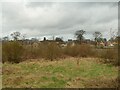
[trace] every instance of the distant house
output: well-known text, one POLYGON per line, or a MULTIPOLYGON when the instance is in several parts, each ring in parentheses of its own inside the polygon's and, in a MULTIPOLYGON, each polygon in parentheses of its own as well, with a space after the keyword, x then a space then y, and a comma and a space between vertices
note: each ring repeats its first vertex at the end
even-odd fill
POLYGON ((67 44, 67 46, 75 46, 75 44, 74 40, 70 39, 68 39, 67 44))
POLYGON ((86 39, 82 41, 82 43, 91 44, 91 40, 90 39, 86 39))
POLYGON ((104 47, 105 45, 106 44, 102 41, 98 43, 99 46, 104 47))
POLYGON ((67 44, 68 43, 64 42, 59 45, 63 48, 67 46, 67 44))
POLYGON ((56 37, 55 41, 58 42, 63 42, 62 38, 56 37))
POLYGON ((27 39, 23 40, 19 40, 19 42, 20 42, 24 45, 31 45, 33 42, 31 40, 27 39))

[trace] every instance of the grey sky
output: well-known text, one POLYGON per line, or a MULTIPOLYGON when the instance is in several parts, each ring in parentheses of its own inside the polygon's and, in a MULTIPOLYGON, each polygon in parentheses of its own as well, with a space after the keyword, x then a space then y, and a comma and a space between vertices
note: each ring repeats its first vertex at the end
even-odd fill
POLYGON ((112 28, 112 32, 113 31, 117 32, 118 26, 118 7, 117 2, 83 2, 85 3, 81 2, 14 2, 10 3, 6 2, 3 2, 2 5, 2 32, 3 36, 6 36, 11 34, 12 32, 17 31, 21 32, 22 34, 26 34, 26 36, 27 38, 36 37, 40 39, 44 36, 48 37, 48 39, 52 38, 52 36, 56 36, 63 37, 65 41, 66 40, 70 38, 74 38, 74 34, 76 30, 82 29, 86 31, 86 33, 85 37, 88 38, 92 38, 92 36, 93 32, 98 31, 100 31, 103 35, 103 37, 109 38, 110 36, 110 28, 112 28))

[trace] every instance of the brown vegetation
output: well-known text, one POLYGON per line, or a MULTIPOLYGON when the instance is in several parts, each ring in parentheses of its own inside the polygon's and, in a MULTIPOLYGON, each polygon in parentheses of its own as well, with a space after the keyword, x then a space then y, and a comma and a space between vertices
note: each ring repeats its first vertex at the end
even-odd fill
POLYGON ((99 57, 102 58, 103 58, 103 62, 106 63, 111 63, 115 65, 118 65, 118 49, 109 49, 105 50, 103 52, 103 50, 98 54, 100 54, 99 57))
POLYGON ((75 57, 93 57, 91 56, 95 54, 94 53, 93 49, 89 46, 91 45, 84 44, 79 45, 69 46, 65 47, 64 52, 64 54, 75 57))
POLYGON ((23 46, 18 42, 16 41, 12 41, 14 42, 7 42, 3 44, 2 49, 2 58, 3 62, 8 61, 14 63, 19 63, 22 59, 22 57, 24 50, 23 46))
POLYGON ((64 59, 59 59, 59 61, 52 61, 52 62, 41 58, 39 62, 37 59, 33 59, 32 61, 25 61, 21 62, 18 64, 5 63, 3 64, 2 73, 3 74, 2 79, 3 82, 2 85, 3 88, 114 88, 118 87, 118 79, 117 81, 118 74, 118 67, 112 66, 114 65, 104 64, 100 63, 98 58, 76 58, 72 57, 64 59), (79 60, 79 65, 76 65, 76 61, 79 60))
POLYGON ((18 42, 16 41, 12 41, 14 42, 7 42, 3 43, 3 48, 2 46, 3 51, 2 55, 3 62, 8 61, 14 63, 12 62, 17 63, 18 63, 23 60, 30 59, 44 58, 52 61, 52 60, 65 57, 94 57, 103 58, 103 61, 101 62, 108 63, 112 63, 116 65, 118 63, 117 60, 117 54, 118 56, 117 48, 107 49, 98 49, 94 47, 90 46, 90 44, 75 44, 74 46, 70 45, 67 45, 67 46, 63 48, 58 44, 54 42, 46 43, 47 42, 40 43, 36 46, 30 45, 22 45, 18 42))

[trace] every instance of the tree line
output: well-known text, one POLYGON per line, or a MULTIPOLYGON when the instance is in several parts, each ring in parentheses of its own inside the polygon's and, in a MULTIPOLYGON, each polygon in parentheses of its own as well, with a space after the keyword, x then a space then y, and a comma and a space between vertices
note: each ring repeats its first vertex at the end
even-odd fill
MULTIPOLYGON (((84 40, 85 39, 84 34, 85 36, 86 32, 85 30, 77 30, 74 34, 76 38, 77 41, 80 41, 81 44, 82 40, 84 40)), ((102 33, 98 31, 95 31, 93 34, 94 40, 95 42, 106 41, 108 40, 106 38, 102 38, 102 33)), ((12 36, 13 40, 16 41, 21 37, 23 41, 24 39, 25 41, 25 35, 23 35, 19 32, 14 32, 11 34, 9 35, 12 36)), ((110 37, 109 41, 113 41, 117 36, 117 34, 115 35, 111 35, 111 39, 110 37)), ((1 39, 4 41, 9 41, 9 37, 7 36, 6 36, 1 39)), ((59 41, 63 41, 63 38, 56 37, 56 39, 54 40, 59 41)), ((31 38, 32 41, 37 41, 39 40, 35 38, 31 38)), ((47 40, 46 39, 46 37, 44 37, 43 41, 47 40)))

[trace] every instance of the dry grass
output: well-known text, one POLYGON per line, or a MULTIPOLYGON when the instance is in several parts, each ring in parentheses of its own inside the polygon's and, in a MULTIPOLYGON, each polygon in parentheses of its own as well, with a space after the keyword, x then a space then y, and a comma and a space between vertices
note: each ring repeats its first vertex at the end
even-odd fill
POLYGON ((109 63, 114 65, 118 65, 118 49, 113 48, 111 49, 104 49, 97 51, 97 55, 98 53, 97 57, 102 58, 101 62, 105 63, 109 63))
POLYGON ((97 58, 65 58, 67 59, 62 59, 57 61, 41 60, 30 60, 32 61, 27 60, 18 64, 4 63, 3 66, 3 88, 8 87, 13 88, 11 87, 23 88, 27 87, 28 88, 43 88, 41 87, 48 88, 73 88, 73 87, 77 88, 97 87, 103 87, 101 88, 108 87, 116 87, 117 85, 116 79, 118 74, 118 68, 114 66, 106 64, 101 64, 97 58), (77 65, 77 60, 79 60, 79 65, 77 65), (93 81, 93 85, 92 83, 89 83, 93 81), (20 82, 17 82, 18 81, 20 82))
POLYGON ((2 43, 0 43, 0 89, 2 89, 2 62, 1 64, 2 60, 2 43))
POLYGON ((2 44, 0 42, 0 62, 2 62, 2 44))

